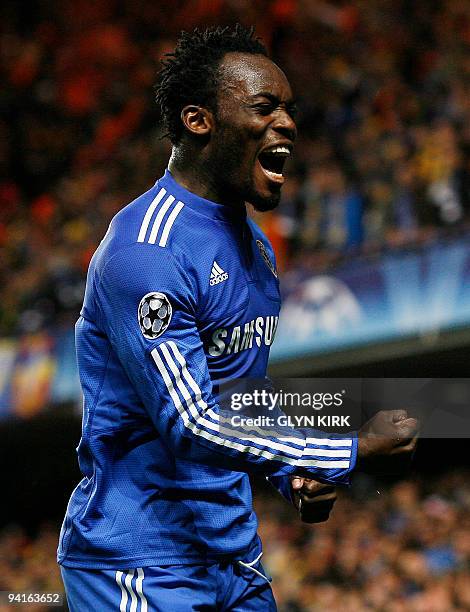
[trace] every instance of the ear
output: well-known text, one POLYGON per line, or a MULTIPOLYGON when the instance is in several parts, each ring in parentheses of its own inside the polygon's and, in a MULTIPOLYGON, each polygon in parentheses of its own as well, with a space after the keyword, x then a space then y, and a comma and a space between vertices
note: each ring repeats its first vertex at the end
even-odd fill
POLYGON ((185 127, 194 135, 208 135, 211 131, 214 125, 214 118, 212 112, 203 107, 192 105, 188 105, 183 108, 181 112, 181 119, 185 127))

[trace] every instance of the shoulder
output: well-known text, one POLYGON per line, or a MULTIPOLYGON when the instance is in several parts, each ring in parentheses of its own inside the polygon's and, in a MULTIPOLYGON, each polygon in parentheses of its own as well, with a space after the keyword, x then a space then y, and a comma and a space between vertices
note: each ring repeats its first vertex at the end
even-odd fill
POLYGON ((201 260, 201 240, 197 240, 198 232, 192 211, 182 203, 162 192, 157 186, 124 208, 113 218, 108 231, 93 258, 90 269, 100 302, 111 305, 120 300, 139 301, 142 297, 155 292, 164 293, 175 303, 193 312, 200 299, 199 280, 196 272, 201 260))
POLYGON ((120 264, 125 267, 144 265, 150 262, 165 264, 164 269, 176 268, 180 265, 184 267, 186 256, 192 259, 191 251, 197 251, 200 246, 203 235, 208 233, 201 228, 203 221, 191 209, 157 182, 153 187, 120 210, 112 220, 106 233, 95 254, 92 264, 96 273, 99 277, 105 269, 120 264))
POLYGON ((154 187, 122 209, 112 220, 106 238, 106 248, 108 255, 112 255, 118 250, 135 246, 132 250, 137 254, 142 253, 153 252, 157 258, 165 258, 170 252, 177 260, 192 252, 201 253, 201 241, 206 241, 209 233, 213 234, 213 225, 210 219, 198 213, 189 206, 179 197, 177 192, 171 193, 171 185, 162 186, 158 181, 154 187))

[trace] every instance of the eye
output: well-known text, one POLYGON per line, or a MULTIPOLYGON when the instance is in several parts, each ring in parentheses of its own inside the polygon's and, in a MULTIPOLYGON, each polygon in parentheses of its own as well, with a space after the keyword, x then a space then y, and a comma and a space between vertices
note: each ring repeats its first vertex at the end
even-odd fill
POLYGON ((269 103, 263 103, 259 104, 253 106, 254 109, 260 114, 264 116, 266 116, 272 113, 274 109, 273 105, 269 103))
POLYGON ((288 105, 286 109, 288 113, 292 119, 295 119, 298 114, 298 109, 297 105, 293 104, 294 105, 288 105))

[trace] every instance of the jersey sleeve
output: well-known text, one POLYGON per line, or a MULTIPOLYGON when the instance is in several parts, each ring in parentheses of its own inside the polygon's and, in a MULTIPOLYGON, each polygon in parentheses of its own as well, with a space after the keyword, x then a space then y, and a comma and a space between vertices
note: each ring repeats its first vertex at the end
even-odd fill
POLYGON ((101 326, 107 334, 113 348, 161 437, 176 456, 192 461, 239 471, 264 473, 267 477, 302 473, 326 482, 347 482, 355 463, 357 440, 354 436, 331 439, 325 434, 305 430, 293 436, 290 429, 286 437, 245 438, 224 426, 225 417, 215 398, 203 345, 197 328, 197 305, 201 302, 197 286, 170 251, 140 244, 122 249, 111 257, 95 279, 101 326))
POLYGON ((291 481, 289 476, 283 475, 274 475, 270 476, 266 476, 267 481, 276 488, 279 493, 290 503, 294 504, 293 490, 291 485, 291 481))

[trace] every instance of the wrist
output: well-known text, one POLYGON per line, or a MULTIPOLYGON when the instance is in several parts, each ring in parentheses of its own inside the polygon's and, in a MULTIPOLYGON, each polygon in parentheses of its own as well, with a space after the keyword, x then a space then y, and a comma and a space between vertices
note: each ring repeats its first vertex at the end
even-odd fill
POLYGON ((371 454, 371 450, 369 441, 367 436, 363 436, 359 435, 357 445, 357 457, 356 466, 359 470, 369 458, 371 454))

